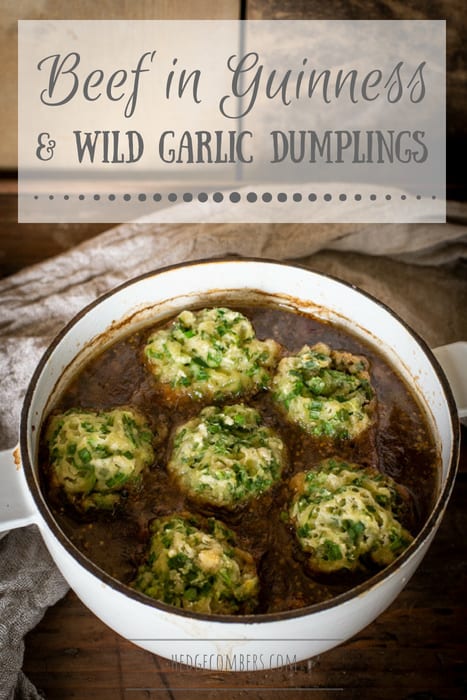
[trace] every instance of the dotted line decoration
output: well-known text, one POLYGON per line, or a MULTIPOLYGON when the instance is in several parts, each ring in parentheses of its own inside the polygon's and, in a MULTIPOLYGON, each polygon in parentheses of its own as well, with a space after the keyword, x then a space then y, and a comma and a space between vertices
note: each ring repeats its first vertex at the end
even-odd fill
MULTIPOLYGON (((42 198, 53 200, 61 200, 70 201, 75 197, 80 201, 87 200, 116 202, 120 200, 127 202, 133 201, 144 202, 151 199, 155 202, 160 202, 165 199, 171 203, 181 201, 188 203, 196 200, 201 203, 205 203, 211 200, 217 204, 227 200, 234 204, 240 203, 242 199, 250 203, 262 202, 269 203, 275 200, 281 203, 291 201, 298 203, 305 201, 314 202, 321 200, 327 203, 332 201, 345 202, 352 200, 360 202, 366 198, 372 202, 383 199, 387 201, 399 198, 403 201, 408 199, 407 195, 403 194, 397 197, 388 194, 377 196, 376 194, 364 195, 358 193, 351 195, 343 193, 336 195, 329 193, 318 195, 312 192, 307 195, 297 192, 289 194, 281 191, 275 195, 269 192, 259 194, 253 191, 243 195, 236 191, 227 194, 217 191, 210 195, 205 192, 194 193, 188 192, 180 194, 173 192, 164 195, 160 193, 149 194, 141 193, 117 195, 113 193, 106 195, 97 194, 89 195, 82 194, 76 195, 34 195, 35 200, 42 198)), ((427 199, 436 200, 436 195, 422 197, 422 194, 412 195, 417 200, 427 199)))

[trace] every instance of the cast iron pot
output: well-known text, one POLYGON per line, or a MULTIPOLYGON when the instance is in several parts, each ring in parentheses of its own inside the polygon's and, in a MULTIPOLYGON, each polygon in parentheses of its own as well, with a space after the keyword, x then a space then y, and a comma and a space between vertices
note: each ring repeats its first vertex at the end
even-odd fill
MULTIPOLYGON (((439 526, 453 486, 459 451, 459 426, 454 399, 445 376, 431 350, 392 311, 354 287, 308 269, 272 261, 248 259, 202 261, 175 266, 144 275, 115 289, 80 312, 53 342, 44 355, 30 383, 22 410, 19 448, 1 454, 0 531, 36 523, 55 562, 82 602, 117 633, 151 652, 209 668, 228 657, 261 658, 271 669, 292 659, 296 662, 326 651, 356 634, 390 605, 420 564, 439 526), (441 470, 438 494, 433 510, 417 537, 401 557, 368 581, 331 600, 290 612, 241 616, 204 615, 183 611, 145 597, 120 583, 83 556, 65 536, 55 520, 41 490, 37 460, 39 430, 47 410, 66 378, 98 349, 128 331, 167 316, 195 303, 214 305, 221 298, 224 303, 266 303, 281 304, 338 324, 377 348, 413 389, 430 420, 440 454, 441 470)), ((451 348, 440 353, 452 358, 451 348)), ((464 352, 464 346, 453 349, 464 352)))

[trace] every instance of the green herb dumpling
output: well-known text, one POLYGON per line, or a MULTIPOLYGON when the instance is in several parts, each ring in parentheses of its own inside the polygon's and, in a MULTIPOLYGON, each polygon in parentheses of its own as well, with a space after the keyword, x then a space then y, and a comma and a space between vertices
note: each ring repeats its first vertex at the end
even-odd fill
POLYGON ((144 349, 144 355, 147 366, 168 398, 184 396, 194 399, 220 400, 224 398, 251 395, 264 388, 269 384, 272 372, 277 364, 280 347, 274 340, 259 341, 256 337, 251 322, 239 312, 226 308, 212 308, 195 311, 185 310, 178 315, 168 328, 159 329, 150 335, 144 349))
POLYGON ((197 417, 180 426, 174 434, 173 447, 167 468, 183 490, 196 501, 229 509, 242 505, 270 488, 279 479, 286 460, 286 450, 283 442, 273 430, 261 422, 261 416, 258 411, 242 404, 221 407, 210 406, 203 409, 197 417))
POLYGON ((252 612, 256 606, 259 589, 259 582, 254 561, 249 553, 236 547, 233 533, 216 519, 210 518, 205 522, 190 514, 179 514, 156 519, 150 525, 150 540, 144 562, 139 568, 132 586, 143 593, 165 603, 196 612, 226 614, 252 612))
POLYGON ((305 345, 296 355, 284 357, 280 362, 272 383, 273 398, 279 407, 283 410, 290 421, 300 426, 308 433, 316 437, 325 437, 333 439, 353 439, 365 431, 373 422, 375 401, 374 391, 370 383, 369 364, 366 358, 343 351, 333 350, 322 342, 311 347, 305 345))
POLYGON ((314 571, 328 573, 349 570, 365 569, 368 565, 387 566, 408 547, 413 538, 409 531, 400 522, 408 504, 406 491, 387 476, 374 469, 364 468, 333 458, 321 462, 312 470, 296 474, 291 480, 290 484, 293 495, 289 509, 289 517, 294 527, 299 544, 307 556, 309 568, 314 571))
POLYGON ((109 411, 96 411, 81 409, 71 409, 66 412, 51 417, 46 434, 50 460, 49 471, 51 488, 63 492, 69 502, 82 512, 92 508, 112 509, 119 503, 122 491, 138 484, 142 473, 154 460, 154 435, 145 418, 137 411, 131 408, 117 408, 109 411))

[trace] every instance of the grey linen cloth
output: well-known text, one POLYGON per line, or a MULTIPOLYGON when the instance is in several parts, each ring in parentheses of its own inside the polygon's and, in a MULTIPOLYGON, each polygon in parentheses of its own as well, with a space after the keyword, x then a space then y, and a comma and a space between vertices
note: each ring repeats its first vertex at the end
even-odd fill
MULTIPOLYGON (((358 285, 389 305, 433 346, 467 338, 467 207, 450 204, 448 224, 381 225, 343 224, 170 224, 139 223, 121 225, 67 252, 0 281, 0 378, 3 394, 0 410, 0 449, 11 448, 17 441, 20 408, 28 382, 41 355, 57 331, 82 307, 120 282, 147 271, 183 261, 231 254, 293 260, 358 285)), ((39 694, 21 673, 25 634, 37 624, 46 610, 65 594, 67 585, 51 560, 36 529, 31 527, 12 532, 0 540, 0 700, 16 698, 40 698, 39 694)))

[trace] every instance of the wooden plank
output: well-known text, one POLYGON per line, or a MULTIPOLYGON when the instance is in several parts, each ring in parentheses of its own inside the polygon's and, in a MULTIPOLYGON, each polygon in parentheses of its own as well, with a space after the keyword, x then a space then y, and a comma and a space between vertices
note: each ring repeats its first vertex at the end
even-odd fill
POLYGON ((72 3, 61 0, 44 0, 39 3, 35 0, 3 0, 1 9, 2 21, 0 32, 0 64, 2 68, 2 98, 0 102, 0 122, 2 126, 2 138, 0 142, 0 169, 16 168, 17 162, 17 20, 24 19, 238 19, 240 15, 240 0, 147 0, 135 2, 128 0, 82 0, 72 3))
POLYGON ((467 109, 467 55, 465 51, 465 37, 467 33, 467 17, 464 0, 439 0, 435 2, 426 2, 426 0, 408 0, 404 2, 394 2, 390 0, 349 0, 345 2, 334 0, 327 2, 320 0, 248 0, 246 18, 255 20, 268 19, 299 19, 404 20, 414 19, 419 20, 446 20, 446 38, 447 42, 446 65, 447 111, 447 139, 448 173, 451 159, 452 174, 460 151, 465 151, 467 144, 467 123, 465 116, 467 109))
POLYGON ((71 248, 79 243, 108 229, 109 224, 17 224, 17 184, 15 180, 0 179, 0 277, 12 274, 22 268, 33 264, 71 248))

